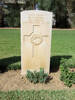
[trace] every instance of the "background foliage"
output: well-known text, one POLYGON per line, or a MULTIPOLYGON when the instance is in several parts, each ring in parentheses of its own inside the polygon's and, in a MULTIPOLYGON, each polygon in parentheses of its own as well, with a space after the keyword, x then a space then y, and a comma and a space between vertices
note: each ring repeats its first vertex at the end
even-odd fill
POLYGON ((20 25, 20 8, 18 4, 14 4, 16 5, 8 5, 7 10, 8 10, 8 14, 5 15, 5 19, 7 22, 8 27, 19 27, 20 25), (14 9, 13 10, 13 8, 14 8, 14 9))
POLYGON ((5 6, 2 6, 2 9, 0 9, 1 14, 0 17, 0 21, 1 25, 0 26, 2 25, 3 27, 2 22, 3 24, 3 16, 4 18, 4 26, 17 27, 21 26, 20 25, 20 18, 19 20, 20 16, 20 11, 24 10, 28 10, 35 9, 36 4, 37 4, 40 10, 52 11, 55 15, 55 17, 54 17, 56 21, 56 23, 54 27, 59 28, 64 28, 75 27, 75 0, 23 0, 26 1, 22 4, 20 4, 19 5, 18 0, 14 0, 16 1, 12 4, 10 3, 4 5, 8 5, 7 6, 8 7, 4 8, 5 6))

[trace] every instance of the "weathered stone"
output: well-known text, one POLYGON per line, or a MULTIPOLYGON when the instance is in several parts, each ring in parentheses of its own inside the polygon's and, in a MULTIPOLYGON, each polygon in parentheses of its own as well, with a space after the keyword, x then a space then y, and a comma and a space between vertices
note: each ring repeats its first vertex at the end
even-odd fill
POLYGON ((52 14, 51 12, 36 10, 33 10, 29 11, 25 11, 21 12, 21 66, 22 70, 21 71, 22 75, 26 74, 27 69, 28 70, 35 71, 33 70, 39 71, 40 68, 44 68, 44 71, 48 73, 49 73, 50 65, 50 54, 51 44, 51 40, 52 24, 52 14))

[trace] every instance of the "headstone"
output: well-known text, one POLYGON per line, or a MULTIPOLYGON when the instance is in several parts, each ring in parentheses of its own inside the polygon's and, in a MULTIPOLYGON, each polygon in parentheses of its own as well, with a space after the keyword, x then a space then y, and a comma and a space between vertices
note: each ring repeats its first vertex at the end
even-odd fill
POLYGON ((52 25, 52 14, 51 12, 36 10, 31 10, 27 11, 22 11, 21 14, 21 74, 24 75, 26 74, 27 70, 34 71, 38 71, 41 69, 39 68, 44 68, 44 71, 47 73, 49 73, 50 65, 50 57, 51 41, 52 25))

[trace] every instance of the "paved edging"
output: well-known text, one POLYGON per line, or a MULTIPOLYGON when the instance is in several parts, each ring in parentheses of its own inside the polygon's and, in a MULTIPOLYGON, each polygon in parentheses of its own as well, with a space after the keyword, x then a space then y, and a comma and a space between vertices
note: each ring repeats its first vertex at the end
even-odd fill
MULTIPOLYGON (((72 28, 68 29, 66 27, 66 29, 54 28, 52 29, 55 30, 75 30, 75 28, 74 28, 70 29, 72 28)), ((21 28, 16 28, 10 27, 6 27, 4 28, 0 28, 1 29, 19 29, 21 28)))

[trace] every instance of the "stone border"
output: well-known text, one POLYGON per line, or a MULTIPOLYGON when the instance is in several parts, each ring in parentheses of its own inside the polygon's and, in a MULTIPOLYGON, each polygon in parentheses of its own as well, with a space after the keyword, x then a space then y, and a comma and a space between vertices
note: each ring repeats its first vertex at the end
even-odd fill
POLYGON ((53 28, 53 30, 75 30, 75 28, 53 28))
POLYGON ((18 27, 19 28, 7 27, 2 27, 4 28, 0 27, 0 29, 21 29, 18 27))
MULTIPOLYGON (((75 28, 53 28, 53 30, 75 30, 75 28)), ((15 28, 17 27, 12 28, 14 27, 2 27, 4 28, 0 27, 0 29, 20 29, 19 27, 15 28)))

